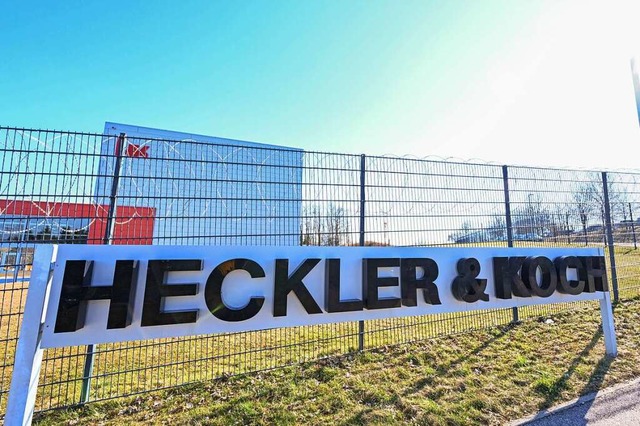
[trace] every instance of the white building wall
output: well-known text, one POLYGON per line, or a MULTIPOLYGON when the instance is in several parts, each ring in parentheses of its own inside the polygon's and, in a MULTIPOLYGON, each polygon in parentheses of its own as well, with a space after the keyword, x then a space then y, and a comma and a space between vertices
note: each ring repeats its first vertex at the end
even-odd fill
POLYGON ((108 205, 116 161, 115 154, 117 136, 121 133, 127 134, 127 142, 142 147, 147 146, 148 158, 123 156, 118 192, 118 205, 153 207, 157 210, 154 226, 154 244, 241 245, 299 245, 300 222, 302 191, 302 151, 297 149, 106 122, 104 134, 109 135, 102 143, 98 178, 96 184, 96 203, 108 205))

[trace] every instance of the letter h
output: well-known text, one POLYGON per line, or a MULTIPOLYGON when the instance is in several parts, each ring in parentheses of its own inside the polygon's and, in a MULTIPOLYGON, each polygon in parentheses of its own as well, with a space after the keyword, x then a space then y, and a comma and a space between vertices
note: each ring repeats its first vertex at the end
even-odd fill
POLYGON ((116 260, 113 282, 112 286, 91 286, 93 271, 93 261, 77 260, 66 261, 54 332, 59 333, 76 331, 84 327, 86 316, 87 302, 93 300, 110 300, 110 306, 107 321, 107 329, 124 328, 131 324, 135 294, 139 262, 131 260, 116 260))

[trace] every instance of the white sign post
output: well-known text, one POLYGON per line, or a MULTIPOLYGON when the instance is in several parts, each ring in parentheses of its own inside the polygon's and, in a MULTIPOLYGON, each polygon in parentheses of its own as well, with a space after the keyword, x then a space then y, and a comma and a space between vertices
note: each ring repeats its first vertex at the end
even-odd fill
POLYGON ((47 307, 49 293, 51 286, 52 261, 56 258, 57 246, 53 245, 46 246, 39 246, 35 253, 27 297, 19 337, 17 344, 13 371, 5 417, 5 426, 22 425, 27 425, 31 423, 34 409, 43 351, 41 346, 42 326, 47 307))
POLYGON ((615 356, 617 352, 612 310, 602 249, 537 248, 307 247, 113 246, 63 245, 38 248, 18 344, 6 418, 7 426, 28 424, 32 416, 43 348, 47 348, 286 327, 467 311, 599 299, 607 354, 615 356))

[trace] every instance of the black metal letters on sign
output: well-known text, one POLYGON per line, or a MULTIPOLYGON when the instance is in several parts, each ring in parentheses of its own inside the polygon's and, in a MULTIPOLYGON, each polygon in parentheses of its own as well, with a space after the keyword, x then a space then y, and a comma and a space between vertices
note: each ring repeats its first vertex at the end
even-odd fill
POLYGON ((433 305, 440 305, 441 303, 435 281, 438 277, 439 271, 437 263, 433 260, 429 258, 402 258, 400 267, 401 271, 401 284, 402 306, 417 306, 417 302, 416 291, 418 288, 423 289, 423 294, 425 303, 433 305), (418 268, 422 268, 423 274, 422 278, 417 278, 418 268))
POLYGON ((225 277, 231 272, 237 270, 242 270, 248 272, 251 278, 260 278, 265 277, 265 273, 262 267, 254 261, 247 259, 240 258, 226 261, 218 265, 209 276, 206 284, 204 297, 208 308, 211 313, 218 318, 225 321, 234 322, 246 320, 256 315, 260 310, 264 303, 264 297, 251 297, 246 305, 239 309, 233 309, 224 304, 222 297, 222 285, 225 277))
POLYGON ((454 297, 458 300, 473 303, 479 300, 488 301, 489 297, 485 292, 487 284, 487 280, 477 278, 481 270, 480 264, 476 258, 462 258, 457 263, 457 270, 459 275, 455 278, 452 284, 452 290, 454 297))
POLYGON ((552 261, 548 258, 543 256, 533 257, 493 257, 496 297, 500 299, 509 299, 513 296, 522 297, 548 297, 556 291, 566 294, 575 295, 585 292, 608 291, 608 286, 604 264, 604 257, 592 256, 561 256, 552 261), (568 280, 568 272, 572 268, 578 280, 568 280))
POLYGON ((531 293, 524 283, 520 275, 520 271, 524 263, 525 257, 519 256, 517 257, 494 257, 493 262, 496 297, 500 299, 511 299, 513 295, 519 297, 530 297, 531 293))
MULTIPOLYGON (((341 259, 335 258, 324 259, 314 258, 304 259, 293 272, 289 273, 289 259, 275 259, 274 272, 269 284, 273 292, 273 317, 286 317, 289 296, 292 292, 308 314, 336 313, 378 309, 392 309, 418 306, 418 290, 422 290, 424 304, 441 305, 438 285, 439 265, 431 258, 397 258, 362 258, 361 298, 341 299, 341 259), (303 282, 322 260, 325 267, 314 272, 315 279, 324 273, 324 311, 303 282), (398 287, 399 297, 380 294, 384 287, 398 287)), ((571 295, 609 291, 603 256, 561 256, 553 259, 543 256, 492 257, 495 297, 499 299, 549 297, 555 292, 571 295)), ((134 260, 116 260, 112 285, 92 285, 94 261, 68 260, 65 265, 54 329, 55 333, 74 332, 84 327, 88 302, 95 300, 110 300, 106 325, 107 330, 128 327, 132 322, 138 278, 139 262, 134 260)), ((165 309, 165 299, 169 297, 192 296, 199 294, 199 283, 167 284, 167 275, 174 271, 202 271, 204 262, 200 259, 178 260, 147 260, 141 321, 141 326, 157 326, 197 322, 199 308, 169 311, 165 309)), ((214 268, 207 278, 203 294, 205 303, 211 314, 221 321, 238 322, 253 318, 261 311, 266 300, 265 296, 247 295, 244 307, 230 307, 223 301, 222 288, 226 277, 233 271, 248 275, 249 279, 266 278, 264 267, 251 259, 235 258, 221 263, 214 268)), ((481 263, 475 258, 462 258, 456 262, 457 275, 450 284, 451 293, 457 300, 469 303, 489 300, 487 279, 482 277, 481 263)), ((263 294, 267 294, 269 289, 265 288, 263 294)))
POLYGON ((289 276, 289 259, 277 259, 275 266, 274 300, 273 313, 275 317, 287 315, 287 296, 292 290, 305 309, 307 313, 312 314, 322 313, 322 311, 305 285, 302 280, 322 259, 307 259, 289 276))
POLYGON ((379 298, 379 287, 399 286, 399 279, 396 277, 379 277, 379 268, 386 267, 396 267, 400 266, 400 258, 370 258, 368 259, 363 259, 363 277, 362 284, 364 299, 364 307, 367 309, 383 309, 401 307, 401 299, 393 297, 379 298))
POLYGON ((527 257, 523 264, 522 277, 525 284, 535 296, 544 297, 548 297, 555 292, 557 284, 557 274, 553 263, 548 258, 541 256, 534 257, 527 257), (538 269, 540 272, 540 279, 538 282, 538 269))
POLYGON ((597 257, 578 257, 582 260, 587 272, 587 283, 584 290, 585 292, 608 291, 608 282, 606 277, 605 262, 604 257, 597 257))
POLYGON ((558 286, 557 290, 562 293, 576 295, 583 292, 588 278, 586 269, 580 259, 574 256, 563 256, 556 259, 554 263, 558 273, 558 286), (577 280, 569 280, 567 277, 567 271, 569 268, 576 269, 577 280))
POLYGON ((165 325, 185 323, 192 323, 196 321, 198 313, 197 309, 182 311, 177 311, 167 312, 163 310, 165 297, 189 296, 196 295, 198 291, 198 283, 180 284, 166 284, 165 281, 167 273, 173 271, 198 271, 202 270, 202 260, 196 260, 149 260, 148 265, 141 325, 146 326, 165 325))
POLYGON ((333 312, 337 312, 358 311, 363 309, 363 301, 358 299, 340 300, 340 259, 325 259, 325 310, 330 313, 333 312))
POLYGON ((135 295, 138 267, 138 261, 128 260, 120 260, 116 261, 114 277, 112 286, 91 286, 93 271, 93 261, 73 260, 66 262, 56 320, 54 332, 59 333, 76 331, 84 327, 87 302, 91 300, 102 300, 109 299, 111 303, 107 319, 107 329, 123 328, 131 324, 133 313, 133 302, 135 295))

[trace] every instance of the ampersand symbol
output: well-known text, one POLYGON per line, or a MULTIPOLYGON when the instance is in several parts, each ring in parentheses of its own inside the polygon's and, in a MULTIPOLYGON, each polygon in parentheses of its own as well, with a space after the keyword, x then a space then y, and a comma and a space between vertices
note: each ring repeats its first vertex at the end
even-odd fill
POLYGON ((476 279, 479 274, 481 269, 478 260, 474 258, 462 258, 457 263, 457 270, 459 275, 453 280, 452 287, 453 296, 458 300, 470 303, 475 302, 479 300, 488 301, 490 297, 485 292, 487 283, 487 279, 476 279))

